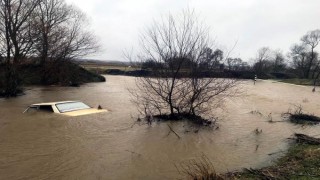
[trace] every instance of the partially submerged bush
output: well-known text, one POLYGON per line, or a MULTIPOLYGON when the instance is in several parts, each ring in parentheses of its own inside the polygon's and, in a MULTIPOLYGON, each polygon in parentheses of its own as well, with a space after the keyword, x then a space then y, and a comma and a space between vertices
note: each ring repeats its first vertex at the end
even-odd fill
POLYGON ((294 123, 301 124, 316 124, 320 123, 320 117, 314 116, 315 115, 305 114, 291 114, 290 117, 290 121, 294 123))
POLYGON ((154 116, 155 119, 161 121, 165 121, 169 120, 173 121, 182 120, 186 120, 190 121, 195 124, 198 125, 208 126, 212 126, 214 125, 216 121, 215 119, 211 120, 205 119, 200 116, 196 115, 195 115, 184 113, 180 114, 174 114, 173 116, 171 115, 158 115, 154 116))
POLYGON ((289 111, 283 114, 288 118, 290 122, 298 124, 316 124, 320 123, 320 117, 315 116, 315 115, 304 113, 301 105, 299 106, 295 105, 295 110, 292 112, 289 111))
POLYGON ((180 113, 182 114, 177 114, 169 115, 171 114, 152 115, 147 114, 142 118, 139 117, 137 120, 137 123, 141 124, 146 124, 150 125, 154 122, 167 121, 186 121, 190 122, 194 125, 196 126, 211 127, 216 127, 217 130, 220 127, 216 126, 217 118, 206 119, 201 117, 201 116, 184 113, 180 113))
POLYGON ((142 52, 136 57, 143 62, 155 65, 152 69, 152 77, 140 77, 136 78, 136 89, 132 89, 133 100, 142 114, 162 118, 169 114, 170 121, 182 117, 182 118, 198 124, 202 124, 206 125, 211 124, 210 121, 200 118, 211 113, 213 110, 222 106, 224 99, 238 95, 239 91, 238 85, 240 80, 228 78, 206 78, 206 74, 221 72, 221 65, 223 58, 223 51, 214 48, 208 29, 197 18, 196 13, 189 11, 185 11, 179 16, 170 15, 166 18, 159 22, 154 22, 141 37, 142 52))

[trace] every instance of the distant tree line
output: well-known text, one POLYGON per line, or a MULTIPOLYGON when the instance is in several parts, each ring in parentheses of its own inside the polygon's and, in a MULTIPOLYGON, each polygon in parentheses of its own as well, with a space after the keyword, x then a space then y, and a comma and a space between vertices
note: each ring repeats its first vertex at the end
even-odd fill
MULTIPOLYGON (((247 70, 251 68, 248 64, 249 63, 245 62, 240 58, 224 57, 224 52, 220 49, 218 48, 214 50, 208 47, 207 47, 202 51, 204 51, 202 55, 202 60, 197 66, 203 71, 215 69, 216 70, 247 70)), ((155 62, 153 59, 148 59, 144 61, 140 65, 142 69, 149 69, 162 68, 164 64, 164 63, 155 62)), ((182 63, 182 68, 186 68, 190 67, 190 62, 192 66, 192 62, 193 63, 191 59, 187 59, 182 63)), ((178 63, 178 61, 174 59, 169 63, 174 64, 178 63)))
MULTIPOLYGON (((202 72, 205 72, 214 70, 214 76, 224 76, 232 74, 240 78, 253 78, 255 74, 260 78, 295 78, 310 79, 314 81, 314 84, 319 79, 320 73, 320 60, 318 51, 316 49, 320 42, 320 30, 314 30, 307 33, 300 39, 300 43, 293 44, 289 51, 286 55, 280 49, 273 50, 268 47, 263 47, 258 50, 256 56, 252 59, 254 64, 250 64, 238 57, 224 57, 224 52, 219 49, 214 49, 206 48, 203 54, 203 60, 197 65, 202 72)), ((140 64, 141 68, 147 70, 152 70, 163 67, 165 63, 163 62, 157 62, 152 59, 148 59, 140 64)), ((181 66, 182 70, 193 64, 191 59, 186 59, 181 66)), ((172 60, 171 63, 176 63, 179 61, 172 60)))
MULTIPOLYGON (((253 78, 254 74, 253 69, 249 64, 241 59, 242 58, 225 57, 224 53, 221 49, 217 48, 218 49, 213 49, 208 47, 204 47, 199 62, 194 62, 193 58, 185 57, 181 63, 179 58, 173 59, 163 62, 156 61, 152 58, 144 60, 140 63, 133 65, 142 69, 141 74, 142 76, 146 75, 150 75, 150 76, 154 75, 157 70, 165 68, 167 66, 177 67, 178 65, 180 68, 179 75, 182 77, 193 76, 191 72, 193 68, 197 67, 197 75, 201 77, 226 77, 235 78, 233 77, 240 78, 253 78)), ((139 71, 132 74, 139 76, 139 71)))
POLYGON ((316 50, 319 44, 320 40, 320 30, 309 31, 309 32, 302 36, 299 43, 293 44, 289 51, 285 56, 281 50, 272 50, 268 47, 264 47, 258 50, 256 57, 254 59, 253 70, 259 75, 272 74, 280 73, 299 78, 308 79, 314 80, 314 85, 319 78, 320 74, 320 63, 319 54, 316 50))
POLYGON ((275 73, 283 73, 286 71, 287 65, 285 57, 281 51, 282 50, 271 50, 271 49, 267 47, 263 47, 259 49, 255 58, 254 59, 253 69, 256 74, 261 77, 268 75, 266 74, 275 73))
POLYGON ((65 62, 70 61, 76 58, 95 52, 98 48, 97 42, 94 36, 87 28, 87 20, 84 13, 75 7, 67 4, 64 0, 0 0, 0 62, 4 70, 4 74, 0 81, 3 90, 2 94, 9 96, 16 96, 21 90, 22 85, 19 66, 30 63, 36 64, 42 67, 42 71, 40 75, 42 84, 49 84, 48 80, 53 73, 62 73, 67 69, 61 70, 65 62))

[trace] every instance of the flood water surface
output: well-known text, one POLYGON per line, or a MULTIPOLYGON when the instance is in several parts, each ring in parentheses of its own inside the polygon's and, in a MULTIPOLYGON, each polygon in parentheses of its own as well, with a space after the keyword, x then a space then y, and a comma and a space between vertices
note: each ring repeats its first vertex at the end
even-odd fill
POLYGON ((286 151, 289 142, 287 138, 296 132, 305 133, 312 135, 320 134, 320 126, 299 126, 286 122, 276 122, 284 120, 280 115, 296 105, 301 105, 306 112, 320 115, 320 92, 311 93, 312 88, 268 81, 258 81, 255 86, 252 81, 246 81, 241 85, 245 93, 239 97, 227 100, 222 112, 215 115, 219 117, 219 130, 201 130, 197 133, 196 129, 183 122, 169 124, 182 138, 177 138, 169 129, 166 123, 156 123, 151 126, 143 125, 133 125, 138 114, 135 105, 130 102, 130 94, 127 89, 135 86, 134 78, 121 76, 106 76, 107 81, 103 83, 95 83, 87 84, 78 88, 70 87, 27 87, 26 95, 10 99, 0 99, 0 179, 175 179, 181 177, 175 166, 188 160, 198 158, 204 155, 212 162, 218 172, 224 172, 249 167, 260 167, 269 165, 286 151), (100 105, 110 112, 76 117, 68 117, 57 114, 41 112, 34 112, 22 113, 27 106, 34 103, 67 100, 79 100, 94 107, 100 105), (254 132, 257 128, 263 131, 258 135, 254 132), (270 118, 274 123, 269 124, 270 118))

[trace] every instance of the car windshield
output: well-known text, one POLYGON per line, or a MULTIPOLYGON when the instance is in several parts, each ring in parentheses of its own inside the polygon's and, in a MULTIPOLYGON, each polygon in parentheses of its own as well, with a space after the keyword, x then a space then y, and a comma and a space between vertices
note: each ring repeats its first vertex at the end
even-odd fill
POLYGON ((81 102, 70 102, 66 103, 56 104, 56 106, 61 113, 66 112, 72 111, 85 109, 89 109, 90 107, 87 105, 81 102))

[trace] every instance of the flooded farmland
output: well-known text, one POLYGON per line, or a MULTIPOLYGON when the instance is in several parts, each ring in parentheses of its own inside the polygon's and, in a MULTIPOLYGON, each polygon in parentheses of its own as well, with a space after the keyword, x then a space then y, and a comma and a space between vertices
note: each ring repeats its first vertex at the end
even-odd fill
POLYGON ((91 83, 77 88, 73 87, 28 87, 24 96, 8 99, 0 99, 0 179, 175 179, 180 177, 175 165, 187 160, 197 158, 204 154, 210 159, 218 172, 225 172, 248 167, 261 167, 269 165, 286 151, 289 142, 287 138, 296 132, 312 135, 320 135, 320 126, 299 126, 286 122, 275 122, 284 120, 280 114, 287 112, 289 108, 293 109, 295 105, 301 105, 306 112, 320 116, 320 91, 313 92, 311 87, 293 85, 268 81, 258 81, 254 86, 252 81, 246 81, 241 85, 244 92, 240 97, 227 100, 223 110, 216 114, 219 118, 219 130, 201 130, 194 134, 194 129, 183 122, 171 123, 171 127, 181 136, 180 140, 172 133, 168 135, 169 130, 166 123, 156 123, 151 126, 143 125, 133 125, 138 114, 135 105, 130 102, 130 94, 127 89, 135 87, 134 78, 122 76, 106 76, 107 81, 103 83, 91 83), (41 102, 60 101, 66 100, 80 100, 94 107, 100 105, 110 112, 76 117, 68 117, 51 113, 37 112, 22 113, 28 105, 41 102), (257 128, 263 131, 258 135, 254 132, 257 128), (273 123, 267 122, 272 118, 273 123))

